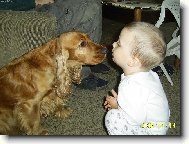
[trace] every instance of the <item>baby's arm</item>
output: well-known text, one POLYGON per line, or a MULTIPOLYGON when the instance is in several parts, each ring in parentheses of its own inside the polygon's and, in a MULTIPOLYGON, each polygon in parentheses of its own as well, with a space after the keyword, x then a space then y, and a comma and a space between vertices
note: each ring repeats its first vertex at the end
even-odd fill
POLYGON ((109 109, 107 110, 113 109, 117 109, 118 108, 117 97, 118 96, 116 92, 112 89, 111 92, 113 96, 109 96, 108 94, 104 103, 105 109, 109 109))

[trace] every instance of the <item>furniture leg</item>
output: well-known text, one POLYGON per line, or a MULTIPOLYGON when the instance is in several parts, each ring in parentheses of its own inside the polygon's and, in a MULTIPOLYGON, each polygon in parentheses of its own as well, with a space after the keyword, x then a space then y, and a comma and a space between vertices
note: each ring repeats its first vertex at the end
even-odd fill
POLYGON ((138 22, 141 21, 142 15, 142 9, 140 7, 136 7, 134 10, 134 21, 138 22))

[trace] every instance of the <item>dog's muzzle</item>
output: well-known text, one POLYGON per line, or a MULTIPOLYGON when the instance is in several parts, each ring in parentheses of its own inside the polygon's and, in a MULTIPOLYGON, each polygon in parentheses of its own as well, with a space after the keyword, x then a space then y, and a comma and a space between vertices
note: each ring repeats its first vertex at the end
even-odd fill
POLYGON ((104 48, 101 49, 102 54, 107 54, 108 50, 105 46, 104 48))

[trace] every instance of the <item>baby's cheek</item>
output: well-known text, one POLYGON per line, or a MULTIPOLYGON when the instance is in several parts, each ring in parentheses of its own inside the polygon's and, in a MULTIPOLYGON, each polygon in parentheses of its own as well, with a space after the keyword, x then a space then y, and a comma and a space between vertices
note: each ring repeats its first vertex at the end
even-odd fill
POLYGON ((119 57, 121 61, 125 61, 126 59, 126 55, 122 52, 120 52, 119 55, 119 57))

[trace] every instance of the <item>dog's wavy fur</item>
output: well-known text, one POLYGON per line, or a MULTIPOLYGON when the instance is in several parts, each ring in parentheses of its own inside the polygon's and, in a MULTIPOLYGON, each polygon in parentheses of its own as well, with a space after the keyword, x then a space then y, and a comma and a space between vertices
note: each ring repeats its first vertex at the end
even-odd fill
POLYGON ((91 41, 87 35, 83 33, 79 32, 67 32, 54 39, 43 45, 30 51, 30 52, 11 62, 0 70, 0 134, 4 134, 11 135, 18 134, 18 131, 21 131, 29 135, 39 135, 48 134, 48 131, 40 127, 40 120, 42 115, 47 116, 51 115, 63 118, 68 116, 72 110, 65 105, 67 99, 66 97, 70 95, 71 91, 71 84, 74 83, 79 84, 81 80, 81 73, 82 65, 88 64, 93 65, 100 63, 103 61, 106 55, 103 51, 103 47, 102 46, 91 41))

